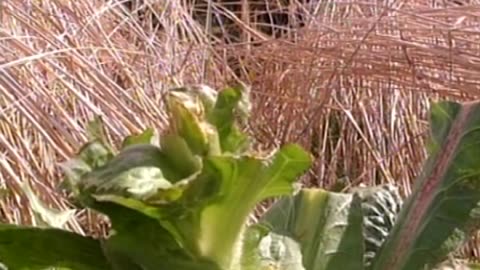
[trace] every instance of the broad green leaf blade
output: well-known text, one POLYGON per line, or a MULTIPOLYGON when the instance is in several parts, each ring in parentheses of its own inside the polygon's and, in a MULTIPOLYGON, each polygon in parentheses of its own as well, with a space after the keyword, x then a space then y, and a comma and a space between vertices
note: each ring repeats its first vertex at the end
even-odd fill
POLYGON ((293 180, 299 175, 299 168, 303 168, 304 171, 309 167, 311 160, 311 156, 304 151, 299 145, 293 144, 287 144, 281 148, 281 150, 276 153, 271 160, 270 165, 266 171, 266 175, 264 177, 268 182, 264 189, 263 189, 259 199, 262 200, 267 198, 289 194, 295 191, 295 184, 293 180))
POLYGON ((208 114, 213 108, 215 104, 218 97, 217 91, 206 85, 201 84, 199 85, 194 85, 186 87, 179 87, 171 89, 172 92, 181 92, 189 95, 198 97, 200 102, 202 103, 206 113, 208 114))
POLYGON ((311 165, 311 157, 305 151, 291 151, 297 149, 297 145, 286 145, 276 152, 272 158, 262 159, 248 156, 242 157, 210 157, 205 163, 203 174, 195 181, 186 193, 191 196, 188 204, 194 206, 197 212, 194 217, 200 216, 199 224, 192 227, 201 229, 200 230, 186 234, 194 239, 201 253, 218 259, 220 265, 225 266, 222 262, 225 258, 229 258, 247 219, 256 204, 267 196, 290 195, 293 191, 293 182, 311 165), (272 173, 274 167, 277 173, 272 173))
POLYGON ((26 227, 20 227, 2 224, 0 227, 0 263, 4 265, 11 270, 25 269, 26 270, 43 270, 48 268, 57 267, 62 269, 77 270, 105 270, 112 269, 105 258, 99 241, 69 232, 57 229, 45 229, 26 227))
POLYGON ((479 228, 480 222, 479 208, 480 196, 480 107, 478 102, 459 104, 451 102, 442 102, 432 105, 432 151, 423 171, 416 180, 416 185, 413 193, 406 202, 391 233, 378 253, 373 263, 372 269, 411 270, 423 269, 423 267, 431 268, 436 264, 444 259, 447 254, 455 249, 468 239, 472 231, 479 228))
POLYGON ((146 216, 141 212, 107 202, 105 203, 97 203, 98 209, 103 212, 109 213, 113 228, 113 232, 104 244, 105 253, 112 264, 114 270, 145 270, 168 269, 197 270, 220 270, 217 265, 205 259, 198 257, 193 257, 185 248, 180 246, 178 241, 173 234, 160 225, 156 219, 146 216))
POLYGON ((186 250, 181 248, 171 239, 170 234, 156 223, 152 222, 138 222, 135 227, 132 223, 128 230, 118 232, 109 239, 105 246, 110 254, 110 259, 115 262, 119 262, 116 269, 132 270, 137 269, 146 270, 169 269, 196 270, 221 270, 217 265, 205 259, 203 260, 199 258, 193 257, 185 253, 186 250))
POLYGON ((448 135, 454 122, 455 118, 462 109, 462 105, 458 103, 452 102, 441 102, 436 104, 432 104, 430 114, 430 119, 432 142, 434 145, 441 146, 443 141, 448 135))
POLYGON ((76 186, 80 193, 77 197, 86 205, 109 216, 112 224, 112 236, 107 243, 108 256, 114 263, 115 269, 131 268, 152 269, 160 264, 168 269, 199 269, 211 269, 212 265, 217 269, 231 269, 240 258, 241 241, 246 221, 257 203, 268 197, 293 194, 294 182, 311 164, 311 156, 296 145, 287 145, 269 155, 259 152, 240 150, 238 138, 246 138, 236 126, 234 115, 248 113, 248 97, 239 94, 239 89, 224 92, 222 99, 210 90, 194 94, 195 88, 170 90, 167 99, 167 108, 170 115, 170 129, 160 140, 161 148, 150 144, 134 144, 127 147, 100 167, 79 158, 93 170, 78 174, 76 186), (138 224, 127 216, 137 216, 140 220, 146 218, 153 220, 155 226, 149 227, 142 223, 138 224), (233 151, 222 152, 218 128, 227 132, 221 133, 225 148, 233 151), (215 124, 209 116, 217 114, 218 120, 215 124), (158 242, 164 244, 163 249, 157 247, 158 242), (163 238, 159 242, 155 235, 163 238), (145 242, 146 249, 140 248, 145 242), (115 258, 120 255, 127 259, 115 258), (207 262, 203 267, 199 262, 207 262))
MULTIPOLYGON (((224 267, 228 266, 235 245, 246 220, 257 202, 268 196, 290 194, 293 190, 292 186, 296 178, 307 169, 311 162, 310 156, 295 145, 287 145, 270 158, 219 156, 206 159, 207 165, 200 175, 194 174, 185 186, 185 194, 177 197, 178 201, 165 202, 164 204, 151 204, 150 196, 137 196, 131 189, 147 191, 151 188, 156 192, 161 188, 151 186, 161 175, 151 177, 145 174, 138 178, 126 177, 123 173, 130 173, 141 166, 155 166, 163 171, 177 169, 177 164, 158 148, 150 145, 135 145, 124 150, 102 167, 85 175, 82 182, 87 188, 92 190, 91 195, 98 201, 90 206, 110 216, 112 223, 118 226, 110 209, 97 207, 106 202, 115 203, 135 210, 147 216, 158 219, 156 225, 164 230, 187 251, 196 254, 195 258, 208 257, 224 267), (149 186, 144 190, 140 189, 144 186, 149 186)), ((173 186, 165 186, 165 190, 171 191, 173 186)), ((179 155, 179 150, 170 153, 179 155)))
MULTIPOLYGON (((123 150, 104 166, 85 175, 82 180, 81 186, 95 193, 111 193, 122 194, 123 190, 127 194, 133 195, 132 190, 144 189, 144 193, 150 195, 162 187, 167 187, 187 177, 197 169, 198 163, 194 164, 185 159, 184 168, 180 167, 177 160, 167 155, 159 148, 155 146, 146 144, 134 145, 123 150), (143 174, 143 176, 135 176, 135 174, 143 174), (148 179, 144 176, 150 175, 148 179)), ((188 156, 189 152, 177 152, 178 155, 188 156)), ((194 160, 194 156, 189 156, 190 160, 194 160)))
MULTIPOLYGON (((298 242, 301 248, 303 265, 306 270, 328 270, 332 269, 353 270, 359 270, 363 269, 364 240, 362 234, 362 214, 360 198, 356 195, 330 192, 320 189, 304 189, 293 197, 286 197, 275 203, 272 207, 262 218, 260 223, 271 228, 276 234, 288 236, 298 242)), ((285 258, 280 258, 278 262, 280 266, 276 269, 287 269, 283 265, 285 258)))
MULTIPOLYGON (((124 150, 103 168, 97 170, 85 176, 85 182, 97 189, 92 196, 99 202, 112 202, 140 212, 150 217, 158 219, 158 225, 164 227, 178 241, 190 251, 201 256, 211 256, 219 261, 228 260, 245 222, 256 203, 269 196, 287 195, 293 192, 293 183, 299 175, 305 171, 311 164, 311 156, 295 145, 286 145, 270 158, 218 156, 205 159, 206 163, 201 173, 193 175, 184 186, 185 190, 181 197, 176 197, 178 201, 165 202, 164 204, 153 204, 148 197, 142 198, 130 193, 117 192, 116 188, 126 191, 148 180, 145 176, 138 179, 124 177, 121 172, 127 172, 140 165, 155 165, 163 169, 175 167, 174 162, 167 163, 168 158, 158 159, 160 151, 152 146, 138 145, 124 150)), ((166 187, 166 191, 175 191, 172 187, 166 187)), ((112 213, 101 211, 111 216, 112 213)))
POLYGON ((122 149, 132 145, 139 144, 151 144, 155 145, 158 136, 153 128, 149 128, 142 132, 143 133, 128 136, 123 140, 122 145, 122 149))

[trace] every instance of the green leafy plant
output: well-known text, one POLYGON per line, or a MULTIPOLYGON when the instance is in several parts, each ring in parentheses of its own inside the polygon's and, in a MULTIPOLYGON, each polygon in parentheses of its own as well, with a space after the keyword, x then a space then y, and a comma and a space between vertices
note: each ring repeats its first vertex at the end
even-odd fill
POLYGON ((44 221, 41 227, 0 225, 0 262, 7 269, 64 269, 81 270, 104 269, 124 270, 177 269, 193 270, 302 269, 310 270, 337 269, 429 269, 442 261, 478 227, 478 205, 480 198, 478 146, 480 134, 476 127, 480 125, 480 108, 477 104, 437 103, 432 108, 432 139, 430 157, 416 183, 416 190, 403 202, 395 186, 389 185, 354 189, 349 193, 337 193, 318 188, 299 188, 296 181, 312 164, 312 156, 296 144, 288 144, 269 152, 254 150, 246 133, 242 132, 239 123, 248 119, 250 109, 248 90, 241 87, 233 87, 217 92, 209 87, 173 88, 166 97, 170 128, 160 136, 152 129, 125 138, 119 151, 105 143, 101 121, 97 119, 90 124, 90 142, 83 146, 76 157, 64 164, 66 179, 61 185, 68 190, 76 204, 105 214, 112 224, 107 238, 96 239, 61 229, 73 210, 63 213, 49 209, 34 197, 33 192, 25 186, 28 196, 35 205, 34 209, 44 221), (280 198, 255 224, 249 224, 249 218, 258 203, 272 197, 280 198))

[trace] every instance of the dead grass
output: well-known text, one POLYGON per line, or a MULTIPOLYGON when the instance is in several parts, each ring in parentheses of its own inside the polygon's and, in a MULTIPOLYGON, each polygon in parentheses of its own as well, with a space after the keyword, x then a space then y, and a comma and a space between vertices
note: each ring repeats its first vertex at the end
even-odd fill
MULTIPOLYGON (((122 11, 122 5, 115 1, 78 1, 62 0, 30 1, 8 0, 0 4, 0 121, 0 185, 9 190, 0 201, 1 219, 11 223, 35 223, 25 197, 20 194, 18 186, 21 181, 29 181, 41 197, 53 207, 64 208, 69 204, 56 188, 61 176, 57 164, 71 156, 85 141, 85 122, 98 113, 108 120, 108 131, 114 143, 120 136, 151 126, 163 128, 166 117, 162 109, 162 95, 168 87, 189 83, 205 83, 219 88, 238 78, 252 86, 255 111, 249 128, 265 148, 291 141, 300 142, 317 156, 315 166, 304 179, 306 185, 333 186, 339 178, 346 180, 347 185, 368 184, 395 181, 401 184, 405 193, 409 193, 412 182, 425 158, 424 141, 428 133, 427 116, 430 99, 473 100, 480 95, 480 39, 480 5, 472 1, 466 6, 456 6, 450 1, 390 1, 388 8, 370 1, 323 1, 321 6, 292 4, 297 9, 319 10, 304 28, 285 30, 287 38, 274 40, 256 30, 261 23, 253 20, 246 1, 238 2, 242 8, 238 14, 227 13, 237 24, 243 43, 231 44, 211 41, 208 36, 218 30, 195 23, 189 9, 182 7, 178 1, 160 1, 148 8, 143 20, 122 11), (152 24, 151 12, 163 26, 152 24), (237 76, 229 66, 234 63, 237 76)), ((103 231, 104 222, 88 212, 81 212, 68 226, 77 232, 95 234, 103 231)), ((464 256, 480 259, 479 239, 475 237, 463 251, 464 256)), ((220 6, 214 6, 209 12, 227 12, 220 6)))

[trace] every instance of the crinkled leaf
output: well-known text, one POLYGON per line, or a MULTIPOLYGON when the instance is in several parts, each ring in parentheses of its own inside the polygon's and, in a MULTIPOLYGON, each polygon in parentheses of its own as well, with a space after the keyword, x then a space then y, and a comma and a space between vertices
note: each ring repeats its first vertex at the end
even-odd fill
POLYGON ((78 196, 80 192, 78 186, 82 178, 82 176, 90 172, 92 169, 87 163, 80 159, 75 158, 60 164, 61 169, 62 168, 65 175, 65 179, 60 183, 59 188, 67 190, 71 192, 76 196, 78 196))
POLYGON ((370 186, 356 187, 351 190, 351 193, 355 193, 361 198, 363 214, 363 234, 365 241, 365 247, 364 262, 367 269, 371 264, 372 260, 395 224, 398 214, 402 207, 403 201, 398 188, 395 184, 390 183, 377 186, 370 186))
POLYGON ((303 266, 301 248, 297 241, 288 236, 279 234, 272 232, 267 229, 263 229, 261 225, 254 225, 249 227, 245 233, 243 251, 241 262, 241 270, 268 270, 272 269, 293 270, 304 270, 307 269, 303 266))
POLYGON ((206 113, 208 115, 213 108, 216 102, 218 96, 217 91, 205 85, 194 85, 192 86, 186 87, 182 87, 171 89, 171 91, 184 93, 193 97, 198 97, 200 102, 201 102, 206 113))
POLYGON ((214 108, 208 116, 209 121, 216 127, 219 135, 220 144, 222 151, 235 153, 244 151, 248 146, 248 137, 239 130, 236 121, 236 115, 241 111, 245 114, 247 109, 239 110, 239 104, 242 100, 243 95, 245 95, 242 88, 236 87, 238 88, 227 88, 220 92, 214 108))
POLYGON ((415 188, 412 194, 405 203, 403 208, 392 231, 374 260, 372 269, 413 270, 433 267, 437 263, 443 260, 447 254, 458 247, 469 238, 472 231, 479 228, 480 222, 477 214, 480 195, 480 107, 478 102, 460 104, 452 102, 440 102, 432 106, 431 120, 432 126, 432 150, 422 172, 417 179, 415 188))
POLYGON ((105 143, 107 138, 105 132, 103 119, 98 115, 96 115, 93 120, 92 120, 87 123, 87 127, 86 130, 89 141, 93 141, 96 140, 105 143))
POLYGON ((106 164, 113 156, 112 151, 106 145, 99 141, 95 140, 86 144, 86 145, 81 148, 77 156, 81 160, 87 164, 92 168, 97 168, 102 166, 106 164))
POLYGON ((301 248, 298 242, 288 236, 276 234, 272 232, 261 239, 258 248, 258 253, 261 259, 260 267, 263 269, 270 269, 295 270, 307 270, 303 265, 302 258, 303 258, 301 248))
POLYGON ((26 269, 31 270, 43 270, 47 268, 57 267, 62 269, 77 270, 103 270, 112 269, 105 258, 99 241, 69 232, 57 229, 47 229, 24 227, 0 224, 0 263, 12 270, 26 269))
POLYGON ((65 174, 65 179, 59 184, 59 188, 71 191, 76 198, 80 195, 79 185, 84 175, 97 168, 104 166, 109 160, 113 158, 113 152, 105 145, 98 140, 94 140, 84 145, 79 151, 76 157, 60 164, 60 166, 65 174))
POLYGON ((155 177, 150 178, 150 182, 154 181, 158 184, 150 183, 152 187, 160 185, 164 185, 166 180, 172 184, 181 180, 188 176, 189 168, 178 168, 173 165, 174 163, 161 149, 152 145, 142 144, 131 146, 123 150, 104 166, 85 175, 82 182, 83 187, 90 190, 94 193, 98 192, 107 193, 110 191, 116 191, 123 190, 127 187, 135 189, 148 183, 137 177, 128 177, 136 171, 132 169, 146 168, 149 173, 153 172, 155 177))
POLYGON ((64 225, 72 218, 75 213, 74 209, 63 210, 63 211, 51 208, 45 205, 34 193, 27 182, 25 182, 20 186, 27 197, 30 205, 38 220, 41 225, 45 225, 50 227, 59 228, 64 228, 64 225))
POLYGON ((205 85, 201 85, 197 86, 193 86, 191 91, 196 93, 200 99, 207 114, 214 108, 216 101, 218 97, 218 93, 213 89, 205 85))
MULTIPOLYGON (((363 269, 363 256, 364 248, 362 232, 362 217, 361 202, 358 196, 350 194, 345 194, 330 192, 320 189, 304 189, 294 196, 283 198, 273 205, 261 219, 259 223, 271 228, 274 233, 288 237, 281 238, 277 237, 272 239, 271 245, 284 245, 284 249, 294 250, 292 239, 300 245, 304 269, 311 270, 350 269, 354 270, 363 269)), ((290 260, 278 255, 275 263, 279 265, 277 269, 288 269, 290 260)))
POLYGON ((160 190, 164 189, 165 190, 171 188, 172 184, 164 177, 161 170, 157 167, 136 167, 125 171, 96 189, 95 193, 100 194, 105 192, 111 194, 117 193, 124 196, 142 200, 147 200, 156 194, 160 190))
POLYGON ((167 101, 171 119, 171 123, 177 134, 185 140, 192 152, 198 155, 206 155, 210 150, 209 133, 215 132, 213 129, 208 123, 204 121, 205 114, 203 106, 198 97, 199 96, 190 95, 182 91, 170 91, 167 101))
MULTIPOLYGON (((173 137, 165 142, 170 142, 166 148, 168 155, 159 148, 152 145, 133 145, 123 150, 105 166, 83 176, 81 188, 87 190, 97 202, 109 202, 118 204, 128 208, 133 209, 153 218, 162 219, 174 215, 179 210, 167 204, 180 199, 189 182, 198 172, 194 172, 200 164, 190 153, 183 140, 177 140, 173 137), (164 208, 154 207, 163 204, 168 206, 164 208), (181 163, 178 157, 183 157, 185 162, 181 163), (193 175, 187 175, 193 171, 193 175), (172 155, 177 155, 171 159, 172 155)), ((95 204, 87 200, 88 205, 95 208, 95 204)), ((171 233, 175 234, 177 230, 171 229, 171 233)), ((167 223, 162 223, 164 227, 169 227, 167 223)), ((110 216, 111 213, 99 210, 110 216)))

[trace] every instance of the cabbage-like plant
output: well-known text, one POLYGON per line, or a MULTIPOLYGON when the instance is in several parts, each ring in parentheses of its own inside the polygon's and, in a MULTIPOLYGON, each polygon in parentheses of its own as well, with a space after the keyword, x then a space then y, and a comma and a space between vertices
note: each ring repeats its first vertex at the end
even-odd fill
POLYGON ((404 203, 393 185, 356 189, 349 193, 337 193, 318 188, 299 188, 296 181, 311 165, 312 157, 296 144, 287 144, 273 151, 260 151, 252 148, 249 137, 239 128, 239 121, 246 120, 250 111, 248 91, 240 87, 227 88, 218 93, 209 87, 172 88, 166 98, 170 122, 169 129, 158 137, 152 129, 125 138, 118 152, 104 141, 99 122, 92 122, 92 140, 83 146, 76 157, 64 164, 66 178, 62 186, 69 191, 74 203, 106 215, 112 225, 106 237, 97 239, 60 229, 70 213, 58 213, 48 209, 35 199, 30 189, 24 189, 35 204, 34 210, 51 226, 34 227, 0 224, 0 262, 5 269, 137 270, 182 269, 189 270, 240 270, 255 269, 328 270, 345 269, 400 270, 431 269, 464 242, 478 226, 480 193, 479 148, 476 144, 480 142, 480 108, 477 103, 461 104, 450 102, 436 103, 432 109, 432 139, 429 159, 417 180, 414 192, 404 203), (249 224, 249 219, 258 203, 272 197, 280 198, 255 224, 249 224))

